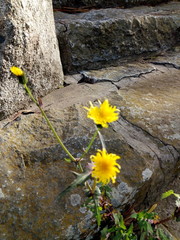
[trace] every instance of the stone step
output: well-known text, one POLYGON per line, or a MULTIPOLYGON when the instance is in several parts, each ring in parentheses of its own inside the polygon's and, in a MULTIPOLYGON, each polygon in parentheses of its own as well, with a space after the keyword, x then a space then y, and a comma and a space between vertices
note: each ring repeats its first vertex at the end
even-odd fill
POLYGON ((151 78, 153 74, 154 75, 158 75, 161 74, 161 70, 160 72, 161 67, 166 67, 166 71, 168 67, 169 68, 180 70, 180 47, 176 47, 174 51, 169 51, 159 56, 147 59, 145 60, 147 61, 139 61, 141 62, 134 61, 119 65, 119 66, 108 67, 97 70, 82 71, 81 74, 81 80, 79 76, 79 82, 85 82, 93 84, 95 83, 102 82, 110 82, 114 84, 118 89, 125 87, 126 87, 135 83, 139 77, 147 77, 147 75, 151 73, 151 78))
MULTIPOLYGON (((83 83, 73 84, 56 90, 42 99, 44 108, 54 127, 68 149, 75 157, 79 157, 83 150, 88 144, 95 130, 95 126, 91 120, 86 118, 87 111, 82 106, 89 106, 89 100, 95 105, 98 99, 102 101, 107 98, 112 106, 117 106, 120 110, 120 116, 119 120, 110 124, 109 128, 101 130, 108 152, 122 156, 119 162, 121 166, 121 171, 118 175, 116 184, 112 186, 112 202, 114 206, 123 209, 127 205, 136 202, 136 207, 140 202, 148 208, 157 200, 163 192, 172 189, 175 193, 179 193, 179 178, 174 178, 179 174, 180 152, 180 73, 180 64, 179 60, 180 49, 176 48, 174 52, 170 52, 145 63, 140 62, 124 64, 122 69, 107 69, 95 71, 84 72, 78 75, 66 77, 66 81, 73 78, 83 83), (83 82, 85 73, 90 79, 94 79, 91 84, 83 82)), ((20 239, 27 240, 42 239, 81 240, 88 240, 93 233, 93 226, 97 229, 91 220, 92 215, 82 207, 85 200, 84 192, 79 188, 71 192, 60 202, 56 201, 58 194, 62 191, 75 179, 71 171, 75 171, 75 166, 62 160, 68 157, 57 143, 45 122, 35 106, 30 107, 31 114, 21 114, 16 120, 8 119, 0 122, 0 159, 2 159, 0 167, 0 181, 2 185, 0 189, 0 197, 4 207, 0 209, 2 224, 0 224, 0 239, 6 240, 13 239, 15 235, 20 239)), ((174 208, 175 202, 171 200, 160 206, 159 212, 163 213, 163 219, 172 215, 174 208)), ((179 223, 174 221, 169 224, 165 222, 167 227, 174 237, 169 239, 180 239, 179 223)), ((101 144, 98 138, 90 152, 93 156, 97 149, 101 149, 101 144)), ((87 155, 83 162, 84 170, 90 160, 87 155)))
POLYGON ((148 5, 156 5, 160 3, 164 3, 169 1, 171 0, 135 0, 137 1, 132 0, 126 1, 128 0, 59 0, 53 0, 53 4, 54 8, 63 8, 67 10, 68 10, 69 7, 77 8, 86 7, 94 7, 98 8, 111 7, 127 7, 138 6, 143 4, 148 5))
POLYGON ((180 2, 170 2, 170 3, 152 7, 142 6, 129 9, 107 8, 109 9, 92 10, 88 12, 76 14, 69 14, 61 12, 54 12, 56 28, 61 54, 61 58, 65 74, 78 72, 83 70, 92 69, 98 69, 108 65, 112 65, 119 64, 118 60, 127 60, 128 56, 131 59, 138 56, 144 56, 165 51, 175 46, 179 42, 180 36, 180 2))

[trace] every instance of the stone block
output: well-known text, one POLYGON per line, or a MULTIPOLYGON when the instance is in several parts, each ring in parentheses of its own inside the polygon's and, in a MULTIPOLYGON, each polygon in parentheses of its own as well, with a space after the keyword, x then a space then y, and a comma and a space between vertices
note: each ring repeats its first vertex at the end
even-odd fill
MULTIPOLYGON (((128 204, 135 204, 148 207, 158 199, 164 189, 169 190, 169 183, 176 179, 178 187, 180 180, 176 178, 179 174, 180 154, 180 104, 180 90, 178 53, 172 54, 156 59, 155 63, 136 63, 125 65, 121 68, 113 68, 98 72, 86 72, 86 76, 93 79, 92 84, 85 83, 71 84, 66 87, 56 90, 42 99, 44 107, 58 134, 74 157, 79 157, 87 145, 95 130, 94 122, 86 117, 86 111, 83 106, 89 106, 88 100, 96 104, 98 99, 102 101, 106 98, 121 110, 119 120, 110 124, 109 128, 101 130, 108 152, 122 156, 118 161, 121 166, 121 171, 118 175, 116 184, 112 185, 112 202, 115 207, 122 209, 128 204)), ((25 240, 44 239, 52 240, 56 239, 69 240, 92 239, 93 231, 98 228, 91 220, 92 214, 82 207, 85 199, 85 194, 80 188, 68 193, 61 201, 57 201, 58 194, 62 191, 75 179, 71 171, 77 171, 75 164, 63 161, 67 156, 54 138, 42 116, 38 113, 38 109, 33 106, 29 115, 22 113, 15 121, 5 120, 0 122, 0 159, 2 159, 0 167, 0 202, 1 206, 0 211, 1 216, 0 233, 0 239, 7 240, 16 238, 25 240)), ((94 154, 96 150, 102 147, 98 138, 89 153, 94 154)), ((82 162, 84 169, 90 161, 89 154, 82 162)), ((174 223, 172 228, 176 230, 177 239, 179 239, 179 225, 174 223)))
POLYGON ((179 13, 178 7, 180 7, 180 3, 174 2, 162 5, 163 6, 149 7, 139 7, 128 9, 119 9, 113 8, 97 10, 93 10, 85 13, 75 14, 70 14, 59 12, 55 12, 55 17, 56 27, 61 53, 61 57, 65 73, 77 72, 82 70, 100 68, 107 64, 114 65, 117 60, 129 57, 131 58, 142 54, 146 56, 153 53, 166 50, 173 47, 179 40, 179 30, 180 28, 179 13))
POLYGON ((156 5, 162 3, 168 2, 170 0, 127 0, 129 1, 125 0, 53 0, 53 4, 55 8, 69 7, 73 7, 77 8, 82 7, 86 7, 90 8, 94 7, 98 8, 111 7, 129 7, 143 5, 141 4, 148 5, 156 5))
POLYGON ((25 70, 29 79, 29 84, 32 86, 33 90, 37 96, 42 96, 63 84, 63 75, 55 29, 51 0, 42 0, 38 1, 34 0, 26 0, 28 1, 20 0, 15 1, 13 0, 1 0, 0 5, 0 82, 0 119, 2 119, 27 105, 28 99, 18 82, 11 74, 9 68, 14 65, 25 70))

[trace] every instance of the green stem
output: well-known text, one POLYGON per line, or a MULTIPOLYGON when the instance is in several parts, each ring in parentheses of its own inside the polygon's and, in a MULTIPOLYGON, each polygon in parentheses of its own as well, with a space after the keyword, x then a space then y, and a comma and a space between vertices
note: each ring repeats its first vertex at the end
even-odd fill
POLYGON ((85 172, 84 171, 83 169, 80 161, 81 159, 78 161, 78 165, 81 172, 85 172))
MULTIPOLYGON (((23 84, 24 87, 26 91, 32 100, 37 106, 40 109, 41 113, 45 119, 48 125, 52 131, 55 137, 63 149, 69 156, 72 159, 70 160, 76 161, 76 160, 72 155, 67 149, 58 135, 55 130, 48 118, 46 114, 42 108, 40 106, 38 102, 33 96, 30 89, 29 88, 26 84, 23 84)), ((81 166, 80 169, 82 168, 81 166)))
POLYGON ((106 147, 104 139, 100 131, 98 131, 99 138, 102 146, 102 149, 106 149, 106 147))
POLYGON ((86 181, 85 184, 85 186, 89 189, 90 193, 92 193, 92 189, 89 183, 86 181))
POLYGON ((97 182, 95 178, 94 181, 92 188, 92 194, 96 193, 95 192, 97 182))
POLYGON ((97 136, 99 131, 98 127, 94 134, 92 138, 91 139, 91 140, 88 145, 86 149, 80 158, 80 160, 82 160, 88 152, 89 151, 97 136))

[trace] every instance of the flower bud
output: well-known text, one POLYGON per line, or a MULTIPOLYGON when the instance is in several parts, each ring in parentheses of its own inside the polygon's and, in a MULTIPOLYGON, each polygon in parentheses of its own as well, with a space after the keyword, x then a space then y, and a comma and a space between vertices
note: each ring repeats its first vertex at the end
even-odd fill
POLYGON ((17 67, 14 66, 10 68, 10 70, 14 75, 18 77, 20 85, 21 84, 27 84, 28 80, 23 70, 17 67))

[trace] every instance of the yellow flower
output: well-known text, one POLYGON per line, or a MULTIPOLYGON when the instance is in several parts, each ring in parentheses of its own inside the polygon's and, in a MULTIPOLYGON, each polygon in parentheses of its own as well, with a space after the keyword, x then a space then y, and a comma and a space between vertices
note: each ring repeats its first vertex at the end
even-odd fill
POLYGON ((10 70, 14 75, 19 76, 23 76, 24 74, 24 72, 19 68, 14 66, 10 68, 10 70))
POLYGON ((28 82, 28 78, 26 76, 25 72, 21 69, 17 67, 14 66, 10 68, 10 71, 16 76, 17 76, 18 79, 20 84, 27 84, 28 82))
POLYGON ((97 154, 95 155, 91 155, 90 157, 93 164, 92 171, 92 177, 96 179, 99 183, 100 182, 104 184, 108 184, 111 180, 113 184, 114 183, 115 183, 117 173, 119 173, 121 168, 121 166, 115 161, 118 159, 120 159, 120 156, 110 153, 109 155, 105 149, 101 150, 98 150, 97 154))
POLYGON ((114 107, 110 105, 108 100, 106 99, 102 104, 99 100, 100 105, 99 107, 95 106, 94 107, 91 101, 90 104, 90 108, 84 107, 87 111, 88 109, 87 117, 91 119, 96 123, 94 124, 101 125, 101 126, 106 128, 108 127, 108 123, 118 120, 119 115, 118 112, 119 111, 114 105, 114 107))

